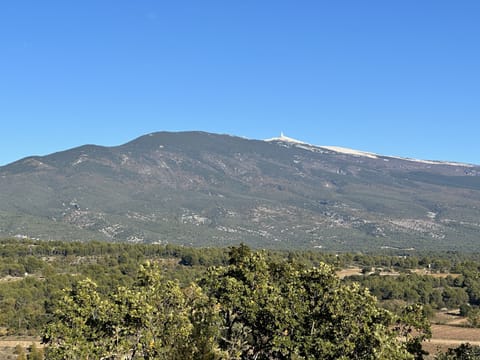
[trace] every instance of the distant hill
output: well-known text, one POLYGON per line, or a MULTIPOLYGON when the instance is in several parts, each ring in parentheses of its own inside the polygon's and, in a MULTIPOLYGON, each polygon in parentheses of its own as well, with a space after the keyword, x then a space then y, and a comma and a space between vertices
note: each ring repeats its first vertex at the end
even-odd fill
POLYGON ((480 166, 389 157, 342 148, 313 146, 284 136, 264 141, 200 132, 159 132, 146 135, 118 147, 87 145, 41 157, 28 157, 0 168, 0 236, 25 236, 44 239, 86 240, 93 239, 115 241, 171 243, 200 246, 212 245, 221 246, 242 242, 258 247, 281 248, 322 248, 328 250, 361 250, 387 248, 480 250, 480 166))

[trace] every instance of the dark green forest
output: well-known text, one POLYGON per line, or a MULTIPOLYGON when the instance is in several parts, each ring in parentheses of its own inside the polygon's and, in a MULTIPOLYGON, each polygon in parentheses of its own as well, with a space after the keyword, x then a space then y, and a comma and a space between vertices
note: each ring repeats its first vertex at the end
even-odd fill
MULTIPOLYGON (((439 309, 459 309, 469 320, 470 326, 475 327, 480 324, 480 255, 453 252, 429 254, 387 251, 380 253, 331 253, 316 251, 288 251, 254 250, 242 245, 228 248, 192 248, 179 246, 93 242, 52 242, 12 239, 0 240, 0 330, 2 335, 27 335, 43 337, 46 359, 387 359, 423 359, 422 342, 430 337, 429 318, 439 309), (361 274, 339 278, 335 272, 352 267, 361 268, 361 274), (430 275, 441 272, 449 275, 438 277, 430 275)), ((437 357, 443 359, 456 359, 468 352, 474 354, 477 348, 466 344, 437 357)))

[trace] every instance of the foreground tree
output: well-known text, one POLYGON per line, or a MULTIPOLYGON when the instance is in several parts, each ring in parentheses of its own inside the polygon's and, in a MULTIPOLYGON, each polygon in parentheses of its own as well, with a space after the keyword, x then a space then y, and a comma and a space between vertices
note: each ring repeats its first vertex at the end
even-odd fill
POLYGON ((142 269, 135 285, 131 288, 121 287, 114 293, 107 296, 102 296, 95 283, 88 279, 80 282, 72 289, 65 291, 65 295, 58 304, 54 315, 55 319, 46 328, 43 339, 48 345, 46 354, 48 359, 204 359, 215 359, 221 354, 216 348, 216 338, 217 320, 211 304, 198 286, 194 285, 182 290, 176 282, 163 280, 158 268, 147 263, 142 269))
POLYGON ((232 248, 230 264, 226 267, 212 268, 202 282, 205 291, 219 303, 221 316, 223 320, 221 346, 232 358, 247 359, 408 359, 413 357, 407 350, 406 343, 398 341, 399 332, 394 330, 398 322, 391 313, 378 307, 375 298, 356 284, 344 285, 336 277, 332 268, 323 264, 316 268, 307 268, 291 263, 270 263, 263 252, 251 252, 247 247, 232 248))
POLYGON ((244 246, 231 249, 229 265, 210 268, 199 284, 181 288, 177 282, 164 280, 158 268, 149 264, 143 266, 134 285, 130 287, 120 287, 113 293, 104 295, 93 281, 86 279, 67 291, 56 307, 53 321, 46 328, 43 339, 48 344, 46 358, 54 360, 61 359, 189 359, 208 360, 223 359, 306 360, 321 359, 330 360, 365 359, 392 360, 422 358, 421 341, 428 336, 428 327, 420 307, 407 308, 402 316, 398 317, 378 306, 376 300, 368 291, 355 283, 347 284, 340 282, 332 268, 324 264, 312 269, 296 262, 270 261, 265 252, 253 252, 244 246))

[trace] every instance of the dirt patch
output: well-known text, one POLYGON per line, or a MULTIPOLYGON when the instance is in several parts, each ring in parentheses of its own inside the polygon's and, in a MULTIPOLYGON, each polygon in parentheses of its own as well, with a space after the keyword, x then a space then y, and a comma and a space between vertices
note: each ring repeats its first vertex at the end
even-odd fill
POLYGON ((0 278, 0 282, 11 282, 20 281, 24 279, 24 277, 19 277, 7 275, 7 276, 0 278))
POLYGON ((337 276, 341 279, 342 279, 345 277, 356 275, 362 275, 362 269, 357 267, 353 268, 350 268, 342 269, 336 272, 337 276))
POLYGON ((473 328, 457 326, 449 325, 445 325, 435 324, 431 326, 432 330, 432 340, 442 341, 449 342, 449 341, 453 342, 462 341, 460 342, 478 343, 480 346, 480 328, 473 328))
POLYGON ((425 275, 430 276, 436 278, 445 278, 449 276, 453 278, 457 278, 462 274, 446 273, 440 273, 432 272, 426 269, 416 269, 411 272, 418 274, 419 275, 425 275))
POLYGON ((454 310, 442 311, 438 311, 435 315, 431 322, 433 323, 431 324, 446 325, 460 325, 464 326, 468 325, 468 321, 467 318, 460 315, 460 310, 458 309, 452 309, 454 310))
POLYGON ((42 347, 44 346, 40 343, 41 339, 37 337, 0 337, 0 348, 14 348, 18 345, 20 345, 25 348, 27 348, 33 344, 31 343, 35 343, 38 347, 42 347))
MULTIPOLYGON (((476 345, 480 346, 480 328, 471 328, 460 326, 440 324, 434 324, 431 326, 432 330, 432 339, 423 343, 422 347, 431 355, 426 359, 433 359, 435 354, 446 352, 450 348, 454 348, 464 343, 469 343, 472 345, 476 345)), ((458 315, 455 319, 458 320, 458 315)))

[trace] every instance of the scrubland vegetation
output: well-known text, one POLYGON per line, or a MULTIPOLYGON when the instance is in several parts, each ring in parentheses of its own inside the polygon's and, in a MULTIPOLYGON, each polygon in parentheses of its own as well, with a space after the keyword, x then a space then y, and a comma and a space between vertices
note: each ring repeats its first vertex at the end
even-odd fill
MULTIPOLYGON (((244 246, 229 248, 193 248, 165 245, 120 244, 99 242, 74 243, 5 239, 0 242, 0 330, 3 338, 43 339, 42 346, 32 340, 34 347, 20 346, 11 350, 11 358, 84 359, 292 359, 419 359, 427 357, 425 349, 436 350, 427 340, 439 329, 428 322, 475 331, 480 322, 480 260, 478 255, 457 253, 419 254, 387 251, 373 254, 327 253, 316 251, 254 251, 244 246), (448 314, 463 321, 448 322, 438 314, 448 314), (353 269, 349 276, 340 278, 336 273, 343 269, 353 269)), ((453 342, 435 356, 439 359, 474 359, 478 351, 474 338, 466 338, 470 343, 453 342)))

